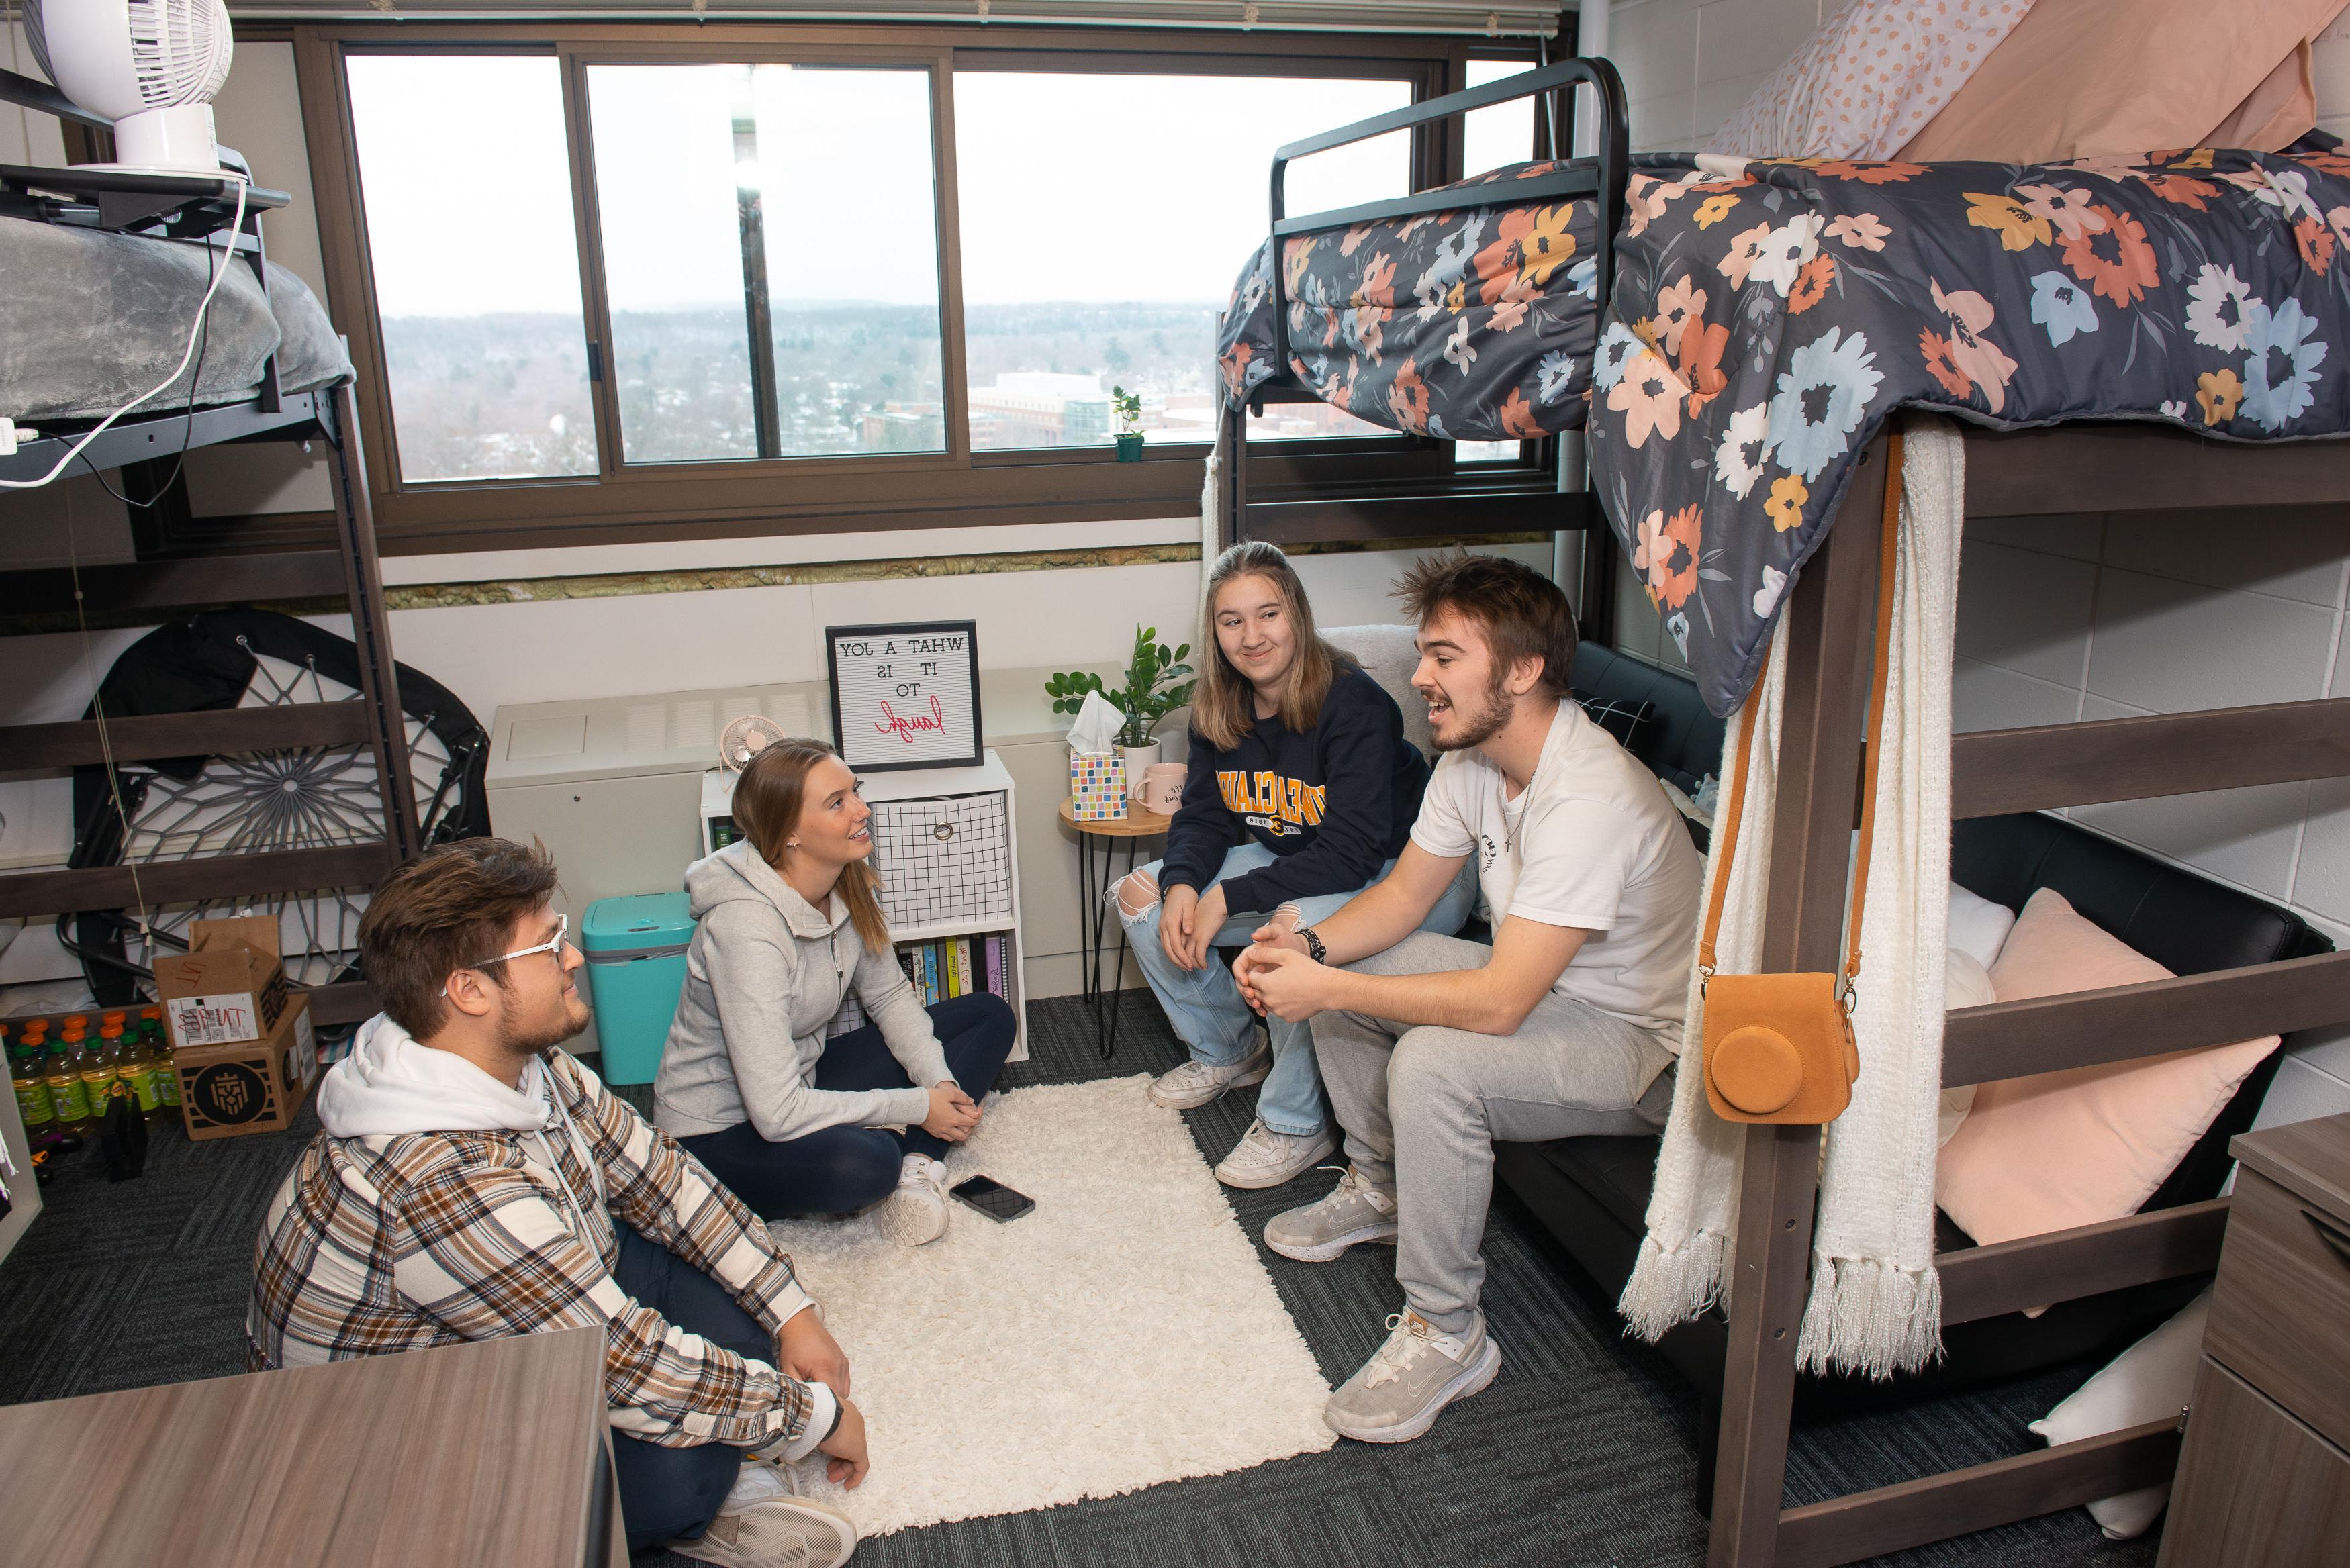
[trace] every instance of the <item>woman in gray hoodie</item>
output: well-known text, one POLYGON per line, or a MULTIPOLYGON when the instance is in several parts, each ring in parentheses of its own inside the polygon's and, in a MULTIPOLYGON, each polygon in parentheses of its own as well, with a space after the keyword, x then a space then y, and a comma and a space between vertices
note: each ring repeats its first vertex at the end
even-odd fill
POLYGON ((1016 1035, 1014 1015, 1003 999, 982 992, 923 1008, 898 965, 875 892, 869 815, 852 773, 823 742, 787 738, 756 753, 736 782, 732 812, 742 838, 690 867, 685 883, 698 926, 688 950, 688 975, 656 1083, 656 1120, 763 1217, 849 1212, 879 1202, 881 1231, 903 1245, 920 1245, 944 1232, 947 1217, 942 1155, 971 1133, 1016 1035), (827 1040, 824 1030, 853 992, 870 1023, 827 1040))

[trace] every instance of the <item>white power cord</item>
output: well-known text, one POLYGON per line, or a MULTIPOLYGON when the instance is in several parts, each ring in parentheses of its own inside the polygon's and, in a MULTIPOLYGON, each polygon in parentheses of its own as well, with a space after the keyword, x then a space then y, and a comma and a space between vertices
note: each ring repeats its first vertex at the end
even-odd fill
MULTIPOLYGON (((0 488, 23 490, 42 487, 54 482, 97 438, 126 414, 165 391, 184 373, 196 354, 199 339, 215 294, 234 263, 234 237, 241 233, 249 182, 246 177, 224 169, 222 176, 235 182, 236 196, 230 250, 213 273, 192 323, 182 360, 162 382, 114 411, 78 441, 47 474, 38 479, 25 481, 0 480, 0 488)), ((27 433, 6 421, 10 445, 27 437, 27 433)), ((191 387, 190 397, 192 405, 198 389, 191 387)))

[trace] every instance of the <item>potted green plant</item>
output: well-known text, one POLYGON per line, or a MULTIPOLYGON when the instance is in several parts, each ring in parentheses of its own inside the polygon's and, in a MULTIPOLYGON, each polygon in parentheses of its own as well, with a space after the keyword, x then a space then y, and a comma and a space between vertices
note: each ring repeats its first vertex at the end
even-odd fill
POLYGON ((1195 685, 1187 643, 1171 649, 1157 642, 1156 628, 1139 628, 1122 688, 1108 687, 1098 673, 1085 670, 1052 674, 1045 686, 1055 711, 1075 715, 1081 710, 1088 692, 1100 691, 1125 717, 1118 737, 1128 791, 1139 789, 1142 770, 1159 760, 1159 747, 1153 732, 1168 714, 1190 702, 1195 685))
POLYGON ((1118 462, 1126 462, 1141 461, 1144 441, 1141 425, 1141 399, 1139 392, 1129 393, 1119 386, 1113 386, 1111 404, 1118 427, 1116 439, 1118 462))

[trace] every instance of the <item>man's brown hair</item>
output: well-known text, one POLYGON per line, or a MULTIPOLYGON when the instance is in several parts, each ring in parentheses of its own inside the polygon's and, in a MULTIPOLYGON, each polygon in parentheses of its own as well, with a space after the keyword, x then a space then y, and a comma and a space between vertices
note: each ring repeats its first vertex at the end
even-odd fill
POLYGON ((1519 659, 1543 659, 1542 683, 1556 699, 1568 700, 1577 635, 1572 610, 1559 587, 1533 568, 1505 557, 1464 554, 1423 559, 1404 574, 1392 593, 1422 628, 1439 611, 1449 610, 1480 624, 1493 652, 1498 683, 1519 659))
MULTIPOLYGON (((507 950, 515 923, 548 901, 558 879, 556 867, 539 844, 527 847, 500 838, 480 837, 435 847, 397 867, 373 895, 358 928, 362 970, 391 1019, 419 1039, 438 1032, 446 1015, 445 984, 450 974, 507 950)), ((502 964, 482 971, 503 987, 502 964)))

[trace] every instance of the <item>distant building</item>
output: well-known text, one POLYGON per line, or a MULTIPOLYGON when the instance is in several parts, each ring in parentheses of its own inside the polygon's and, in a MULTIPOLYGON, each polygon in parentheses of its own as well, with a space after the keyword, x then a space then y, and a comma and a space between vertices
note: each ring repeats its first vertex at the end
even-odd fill
POLYGON ((890 400, 881 410, 867 411, 859 417, 860 450, 869 452, 937 452, 944 449, 944 424, 942 405, 935 402, 903 402, 890 400))
POLYGON ((1054 447, 1105 444, 1112 434, 1111 407, 1097 375, 1032 371, 1001 373, 993 387, 972 388, 969 395, 975 432, 984 428, 990 446, 1054 447))

